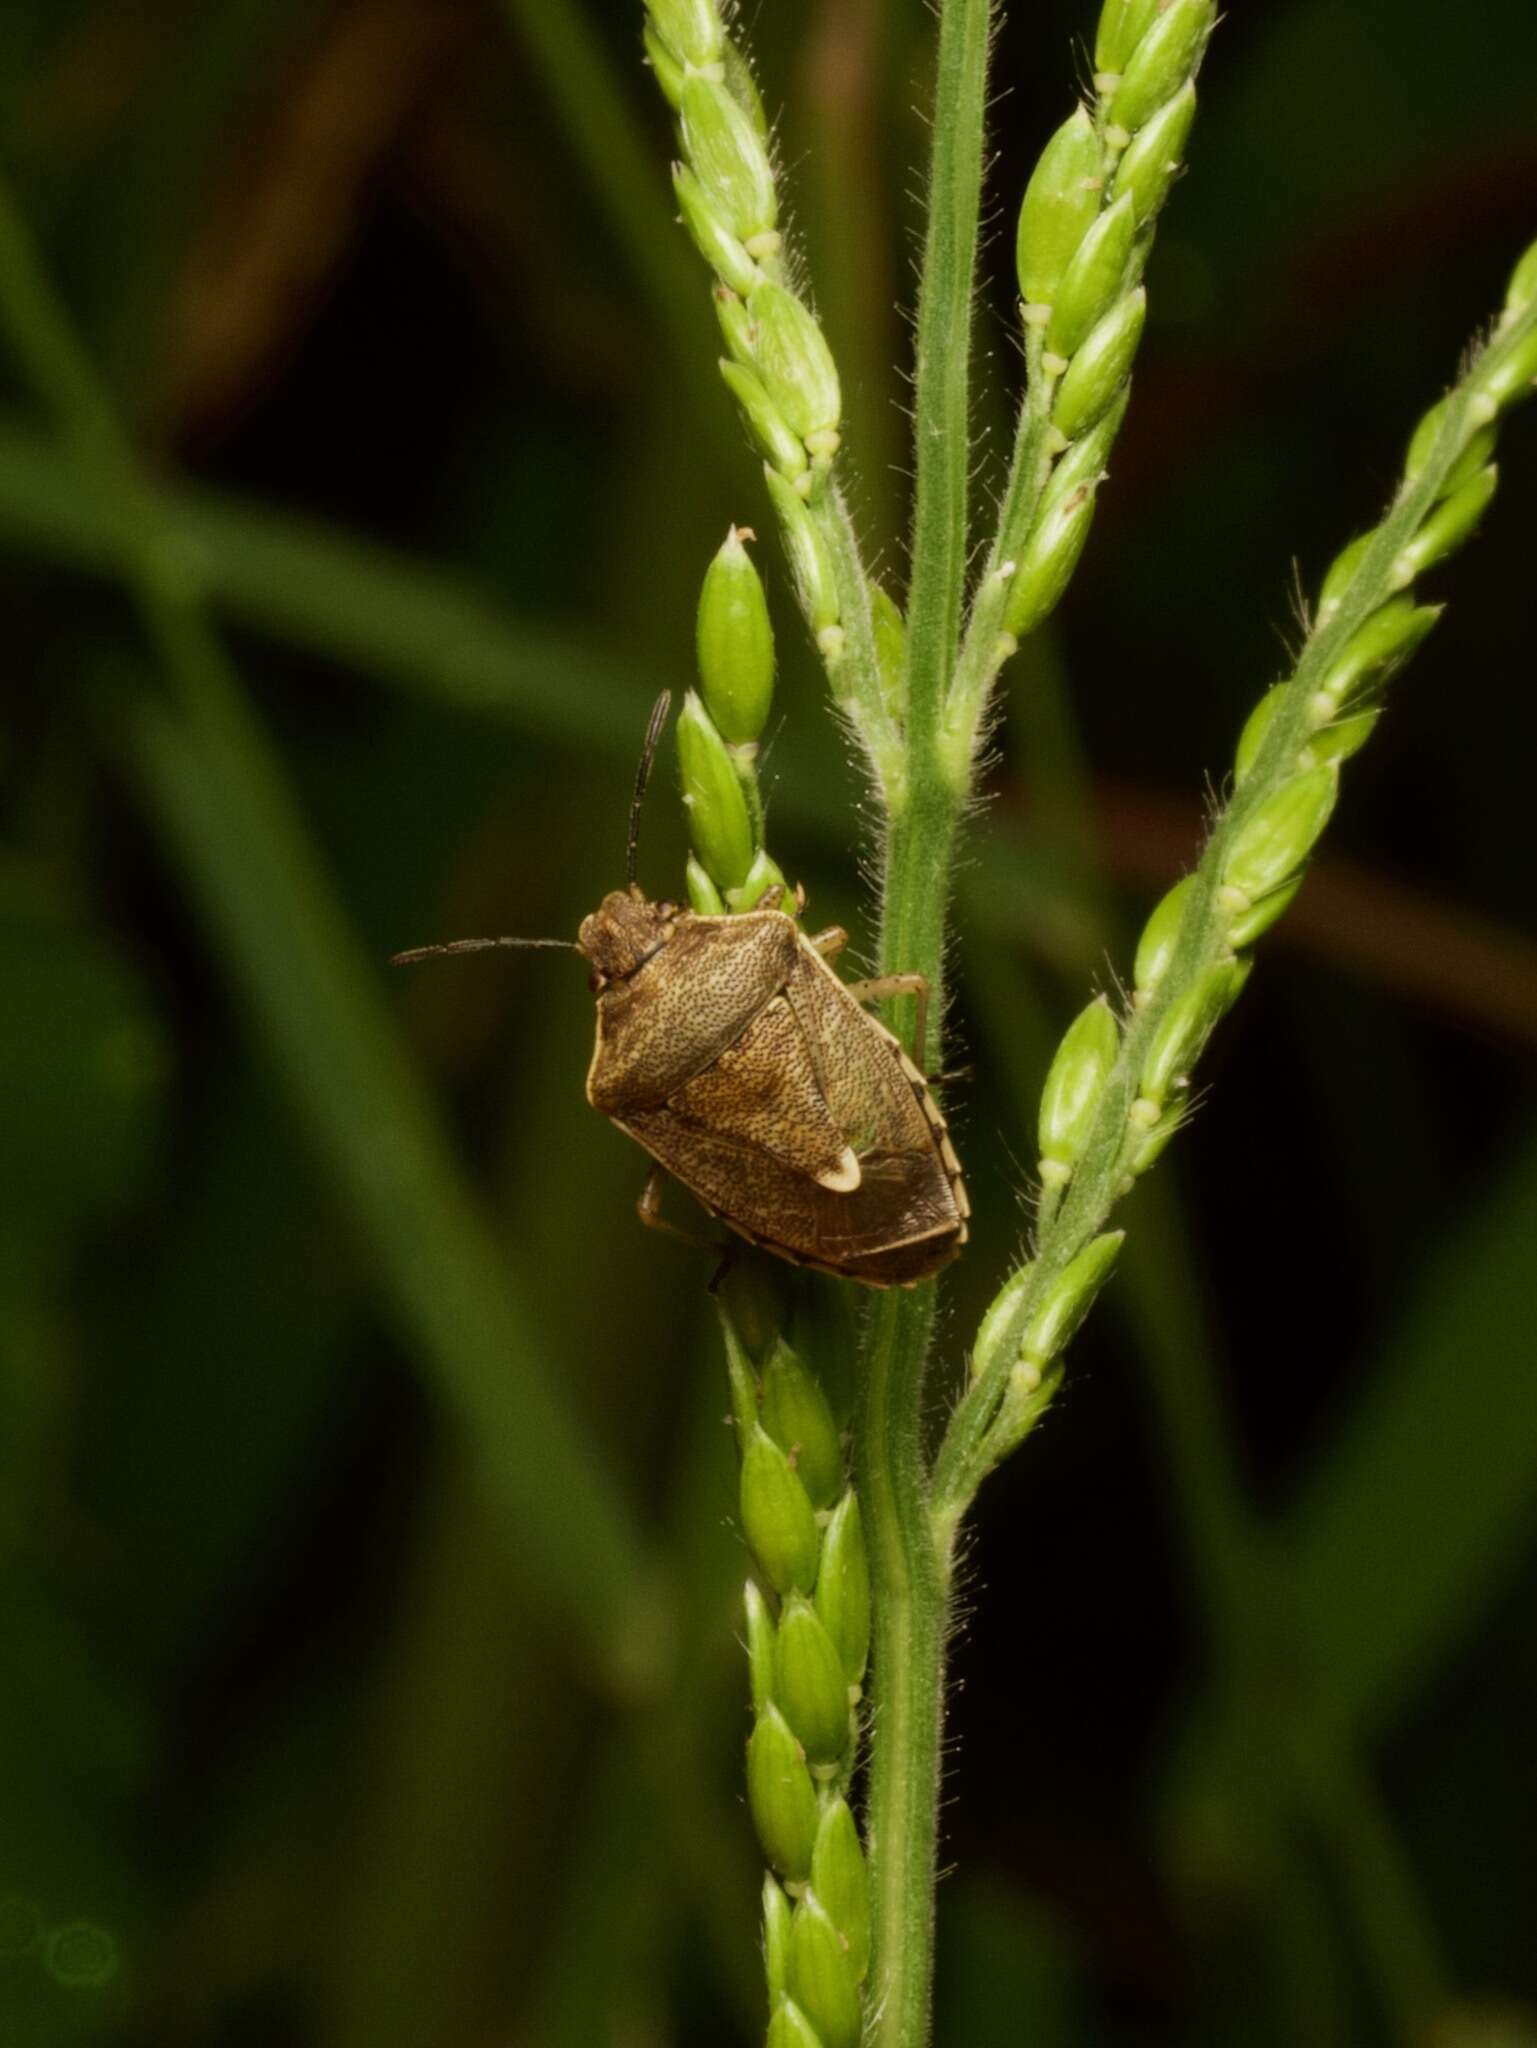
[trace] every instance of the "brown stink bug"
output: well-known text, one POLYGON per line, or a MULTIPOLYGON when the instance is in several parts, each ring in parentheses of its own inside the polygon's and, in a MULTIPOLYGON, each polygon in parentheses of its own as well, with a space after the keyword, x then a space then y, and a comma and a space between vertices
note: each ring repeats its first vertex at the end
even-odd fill
MULTIPOLYGON (((665 692, 653 710, 632 804, 625 890, 611 892, 583 922, 574 948, 591 963, 598 1031, 586 1087, 589 1102, 640 1143, 657 1163, 639 1203, 643 1220, 664 1229, 657 1200, 663 1169, 744 1239, 784 1259, 879 1287, 917 1284, 946 1264, 966 1241, 969 1204, 945 1122, 923 1073, 862 1002, 898 993, 918 996, 920 1048, 928 984, 916 975, 845 984, 831 967, 847 936, 837 927, 809 936, 783 907, 715 917, 645 898, 636 883, 638 814, 670 698, 665 692)), ((491 938, 420 948, 395 956, 398 964, 446 954, 511 946, 568 946, 566 941, 491 938)))

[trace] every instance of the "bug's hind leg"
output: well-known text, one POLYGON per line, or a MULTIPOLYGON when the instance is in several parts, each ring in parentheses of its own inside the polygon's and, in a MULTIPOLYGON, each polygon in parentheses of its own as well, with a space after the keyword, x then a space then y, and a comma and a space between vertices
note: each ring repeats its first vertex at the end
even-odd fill
POLYGON ((871 1003, 892 997, 911 996, 915 998, 916 1014, 911 1056, 921 1072, 924 1068, 927 1039, 927 1028, 930 987, 927 977, 917 972, 876 977, 848 983, 848 990, 860 1003, 871 1003))
POLYGON ((686 1229, 661 1215, 661 1193, 668 1175, 659 1164, 651 1169, 637 1202, 637 1214, 642 1224, 678 1240, 697 1250, 707 1251, 719 1258, 728 1258, 735 1248, 733 1241, 708 1238, 686 1229))

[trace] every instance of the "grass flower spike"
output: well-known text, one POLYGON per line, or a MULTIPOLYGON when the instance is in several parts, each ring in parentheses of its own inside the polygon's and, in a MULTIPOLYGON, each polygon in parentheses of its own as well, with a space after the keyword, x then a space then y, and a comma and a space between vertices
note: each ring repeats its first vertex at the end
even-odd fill
POLYGON ((723 1287, 722 1319, 741 1460, 741 1526, 757 1575, 743 1590, 753 1715, 747 1754, 748 1803, 769 1870, 764 1887, 764 1951, 771 2017, 769 2037, 827 2048, 857 2048, 863 2021, 862 1987, 870 1961, 870 1907, 864 1854, 847 1796, 858 1751, 858 1705, 870 1635, 869 1575, 857 1498, 847 1474, 842 1434, 818 1377, 777 1330, 755 1361, 733 1313, 744 1283, 733 1273, 723 1287))
POLYGON ((683 160, 674 170, 674 187, 684 225, 716 279, 717 313, 728 351, 719 368, 766 463, 769 489, 792 566, 792 581, 839 702, 881 788, 889 792, 901 782, 900 736, 882 685, 869 584, 851 521, 831 473, 841 438, 842 399, 838 371, 820 325, 784 258, 773 164, 767 130, 746 62, 728 39, 716 9, 701 3, 676 14, 666 5, 650 7, 646 42, 653 68, 677 116, 683 160))

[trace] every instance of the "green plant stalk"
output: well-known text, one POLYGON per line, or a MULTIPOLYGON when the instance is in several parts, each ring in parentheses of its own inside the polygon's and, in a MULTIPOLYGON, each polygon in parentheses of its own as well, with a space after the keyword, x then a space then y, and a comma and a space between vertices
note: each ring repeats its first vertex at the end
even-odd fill
POLYGON ((41 267, 9 186, 0 180, 0 323, 29 385, 57 419, 83 488, 99 500, 106 537, 174 693, 176 708, 142 694, 128 705, 125 739, 150 792, 160 829, 186 858, 219 943, 278 1052, 284 1081, 347 1195, 389 1293, 435 1371, 449 1407, 468 1424, 531 1569, 562 1614, 574 1615, 596 1667, 624 1689, 654 1684, 659 1610, 630 1510, 534 1363, 538 1345, 468 1197, 288 797, 287 787, 207 617, 200 578, 137 464, 97 374, 41 267), (530 1369, 510 1374, 508 1360, 521 1357, 530 1369))
MULTIPOLYGON (((971 315, 980 197, 991 10, 987 0, 944 0, 941 16, 931 175, 917 329, 915 440, 917 466, 905 692, 907 775, 901 803, 888 811, 881 926, 881 971, 922 973, 931 987, 929 1043, 914 1054, 931 1072, 937 1061, 943 1004, 945 924, 961 798, 944 782, 937 747, 941 708, 957 651, 966 563, 971 315)), ((863 1409, 856 1428, 855 1459, 870 1549, 874 1626, 866 1828, 870 1866, 873 1941, 867 2048, 917 2048, 929 2038, 948 1579, 930 1540, 922 1430, 925 1382, 935 1311, 935 1288, 930 1284, 881 1296, 868 1322, 863 1409)))
POLYGON ((865 1828, 871 1886, 872 1952, 867 2048, 917 2048, 929 2039, 948 1581, 928 1534, 927 1476, 922 1443, 923 1392, 934 1320, 935 1290, 931 1283, 909 1293, 890 1290, 879 1298, 869 1316, 863 1407, 855 1425, 855 1467, 869 1546, 874 1604, 865 1828))
MULTIPOLYGON (((1309 636, 1257 757, 1212 830, 1198 867, 1175 955, 1149 1001, 1129 1021, 1087 1145, 1066 1196, 1042 1225, 1032 1273, 1015 1309, 1013 1336, 1020 1334, 1052 1281, 1100 1230, 1124 1187, 1130 1113, 1151 1038, 1171 1005, 1189 992, 1224 955, 1227 925, 1217 901, 1226 850, 1249 817, 1295 774, 1296 757, 1311 731, 1310 703, 1317 686, 1354 633, 1402 586, 1394 565, 1437 501, 1443 482, 1488 417, 1476 398, 1479 381, 1520 352, 1537 326, 1537 302, 1532 302, 1482 351, 1446 401, 1439 431, 1419 473, 1401 487, 1337 603, 1309 636)), ((997 1365, 974 1384, 953 1415, 936 1463, 933 1507, 936 1540, 948 1556, 960 1520, 997 1455, 987 1438, 1018 1344, 1004 1342, 997 1365)))
POLYGON ((908 616, 907 730, 913 752, 926 769, 944 694, 955 663, 967 569, 972 310, 979 222, 987 63, 992 14, 989 0, 942 0, 926 225, 917 315, 914 424, 915 486, 908 616))

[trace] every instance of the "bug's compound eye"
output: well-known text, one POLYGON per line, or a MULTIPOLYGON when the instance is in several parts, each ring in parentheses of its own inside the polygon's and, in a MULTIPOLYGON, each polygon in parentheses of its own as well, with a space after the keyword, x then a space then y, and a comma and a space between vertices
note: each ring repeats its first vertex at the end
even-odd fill
POLYGON ((601 991, 605 983, 605 978, 596 968, 589 973, 587 984, 589 991, 595 994, 601 991))

